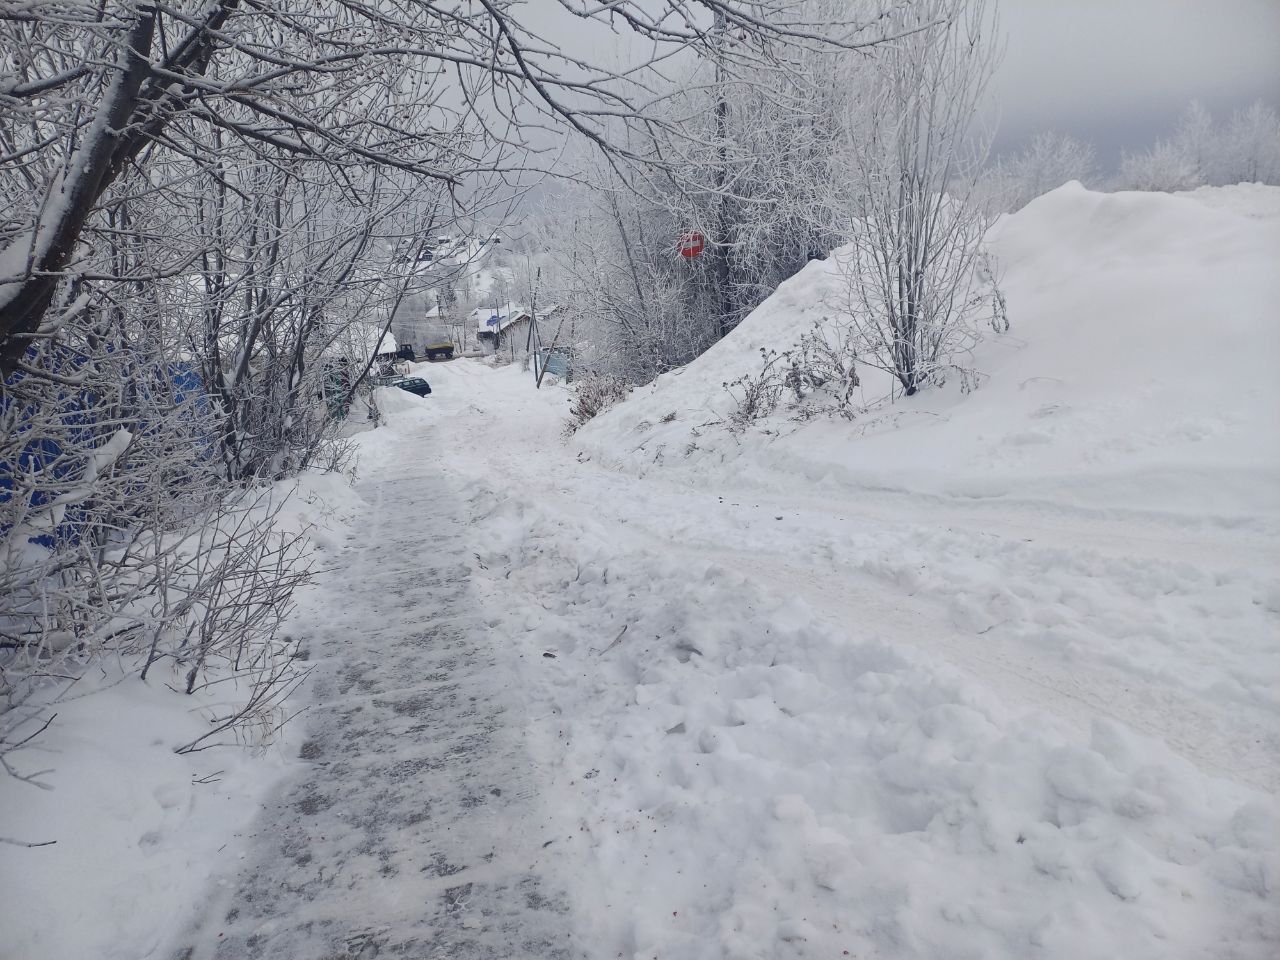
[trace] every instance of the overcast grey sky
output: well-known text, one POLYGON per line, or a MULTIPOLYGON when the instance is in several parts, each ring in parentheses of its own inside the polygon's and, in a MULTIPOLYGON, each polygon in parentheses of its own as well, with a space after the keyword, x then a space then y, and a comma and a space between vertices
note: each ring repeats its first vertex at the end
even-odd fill
POLYGON ((997 150, 1014 145, 1039 130, 1051 128, 1094 141, 1105 164, 1114 164, 1122 148, 1141 148, 1168 132, 1190 98, 1200 98, 1218 117, 1260 98, 1280 106, 1280 0, 1002 0, 1000 7, 1008 47, 995 84, 1001 107, 1001 128, 997 150))
MULTIPOLYGON (((994 84, 1001 117, 996 152, 1015 148, 1039 130, 1056 129, 1094 142, 1102 165, 1114 167, 1122 149, 1142 148, 1169 132, 1190 99, 1199 98, 1218 118, 1261 97, 1280 108, 1280 0, 999 0, 1001 26, 1006 38, 1005 56, 994 84)), ((596 58, 624 41, 565 17, 556 0, 529 0, 523 20, 544 30, 568 52, 596 58)))

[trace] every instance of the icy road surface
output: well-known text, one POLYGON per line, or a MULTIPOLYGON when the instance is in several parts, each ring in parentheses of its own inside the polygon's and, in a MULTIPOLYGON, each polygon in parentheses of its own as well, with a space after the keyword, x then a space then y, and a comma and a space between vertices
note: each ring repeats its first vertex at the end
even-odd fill
POLYGON ((1273 684, 1275 543, 1259 533, 1168 522, 1155 517, 854 491, 837 498, 691 487, 662 477, 637 478, 577 460, 558 435, 568 406, 562 390, 533 391, 529 375, 462 361, 420 368, 436 390, 427 400, 388 394, 392 422, 366 442, 360 491, 369 502, 368 523, 327 577, 328 601, 299 619, 318 665, 301 775, 266 810, 256 828, 257 860, 223 883, 188 958, 637 958, 982 957, 1264 958, 1280 953, 1276 691, 1273 684))
POLYGON ((367 522, 329 574, 325 597, 293 626, 309 638, 309 653, 318 665, 305 698, 312 704, 300 756, 306 768, 264 811, 249 837, 254 858, 238 878, 223 878, 200 929, 177 954, 182 958, 314 960, 387 956, 457 960, 504 957, 569 958, 565 892, 544 880, 542 865, 561 833, 543 807, 540 779, 525 736, 529 718, 519 663, 491 629, 469 584, 471 541, 463 491, 441 473, 421 435, 399 438, 394 457, 360 487, 370 500, 367 522))

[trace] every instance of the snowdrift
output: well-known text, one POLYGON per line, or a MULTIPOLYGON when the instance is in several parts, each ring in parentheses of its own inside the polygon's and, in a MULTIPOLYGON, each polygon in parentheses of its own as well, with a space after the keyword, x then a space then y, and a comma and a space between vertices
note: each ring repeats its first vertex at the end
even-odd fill
MULTIPOLYGON (((889 397, 886 377, 867 373, 857 419, 808 418, 786 406, 737 433, 728 427, 736 401, 722 385, 761 370, 761 350, 787 350, 817 321, 847 312, 846 249, 801 271, 714 349, 585 425, 574 441, 615 485, 607 498, 572 489, 600 528, 576 535, 561 579, 532 580, 563 522, 536 502, 506 521, 521 537, 499 589, 526 580, 551 603, 531 651, 552 645, 611 727, 601 736, 560 720, 586 711, 555 709, 578 770, 599 770, 590 783, 610 831, 595 860, 634 887, 604 903, 638 905, 622 938, 638 957, 1271 957, 1277 955, 1276 699, 1280 453, 1277 449, 1280 188, 1246 185, 1180 194, 1096 194, 1070 183, 997 223, 988 240, 1001 263, 1012 332, 984 340, 971 362, 987 379, 969 394, 954 383, 910 398, 889 397), (605 655, 613 630, 600 628, 591 652, 565 641, 588 600, 611 604, 628 638, 605 655), (628 567, 623 547, 642 536, 650 560, 628 567)), ((566 679, 552 694, 558 707, 574 692, 566 679)))
POLYGON ((760 349, 787 350, 818 320, 847 312, 846 248, 810 265, 784 284, 727 338, 687 367, 667 374, 579 432, 578 446, 598 461, 641 473, 661 468, 708 480, 731 472, 737 481, 779 488, 801 475, 812 487, 873 487, 969 497, 1041 498, 1089 507, 1124 507, 1192 514, 1237 523, 1280 515, 1280 436, 1274 428, 1280 393, 1274 372, 1280 359, 1280 269, 1280 188, 1248 184, 1177 195, 1142 193, 1100 194, 1071 182, 996 224, 987 240, 1000 263, 1012 328, 1008 335, 989 335, 971 361, 986 378, 978 390, 964 395, 955 383, 908 398, 889 396, 888 378, 874 370, 863 371, 863 414, 852 423, 824 418, 800 423, 786 406, 738 438, 725 428, 736 403, 723 384, 760 370, 760 349))

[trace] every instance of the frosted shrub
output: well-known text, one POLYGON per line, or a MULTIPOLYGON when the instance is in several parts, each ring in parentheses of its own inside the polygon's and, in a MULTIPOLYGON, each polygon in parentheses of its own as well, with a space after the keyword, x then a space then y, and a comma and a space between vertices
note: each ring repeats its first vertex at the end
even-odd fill
MULTIPOLYGON (((0 474, 8 480, 0 495, 0 767, 11 769, 5 755, 31 741, 51 718, 50 699, 88 671, 101 666, 156 679, 190 695, 210 683, 227 683, 237 694, 219 698, 224 711, 210 724, 210 735, 244 739, 246 726, 275 727, 283 720, 279 703, 305 671, 294 662, 292 645, 280 639, 280 627, 291 608, 293 591, 310 578, 303 535, 278 533, 275 521, 286 496, 267 485, 228 486, 217 451, 218 415, 202 396, 183 394, 162 355, 119 340, 107 357, 94 361, 59 345, 28 353, 23 375, 10 377, 0 389, 0 474), (68 391, 63 381, 80 382, 82 390, 68 391)), ((204 738, 181 748, 198 749, 204 738)))
POLYGON ((854 391, 861 385, 856 369, 858 357, 855 340, 856 332, 851 326, 824 319, 803 334, 797 344, 783 353, 760 347, 761 366, 758 371, 721 384, 735 400, 735 406, 729 418, 730 429, 741 430, 751 423, 773 414, 787 393, 791 393, 798 416, 807 417, 821 413, 836 413, 851 419, 855 414, 854 391))
POLYGON ((729 418, 730 429, 741 430, 749 424, 772 414, 777 407, 786 383, 787 369, 786 365, 787 355, 761 347, 762 368, 755 374, 749 374, 722 385, 735 400, 735 407, 729 418))
POLYGON ((608 375, 588 375, 578 382, 575 389, 570 410, 570 419, 566 425, 566 434, 572 434, 584 424, 612 405, 626 398, 631 388, 629 383, 620 378, 608 375))
POLYGON ((997 196, 992 198, 1001 208, 1010 211, 1019 210, 1032 200, 1072 180, 1088 184, 1094 180, 1096 173, 1096 152, 1093 145, 1067 135, 1047 131, 1037 134, 1027 146, 1011 157, 1004 157, 983 177, 988 187, 994 185, 997 196))
POLYGON ((1161 140, 1148 150, 1133 154, 1124 154, 1118 181, 1123 189, 1142 191, 1169 192, 1194 189, 1203 182, 1195 161, 1175 144, 1161 140))
POLYGON ((1280 122, 1273 108, 1259 100, 1244 110, 1236 110, 1228 121, 1217 123, 1206 107, 1193 100, 1184 112, 1172 137, 1160 140, 1148 149, 1125 155, 1114 185, 1117 189, 1173 192, 1193 189, 1201 185, 1222 185, 1240 182, 1280 183, 1280 122))
POLYGON ((861 130, 848 134, 853 181, 849 184, 851 249, 840 264, 849 284, 849 313, 856 327, 860 360, 891 373, 907 396, 941 381, 939 376, 954 366, 954 358, 968 350, 982 331, 978 319, 992 294, 983 274, 990 275, 982 245, 992 215, 978 195, 978 183, 990 140, 974 121, 994 68, 993 15, 983 1, 931 0, 897 10, 892 17, 895 28, 912 32, 903 42, 871 62, 873 97, 861 130))
POLYGON ((827 395, 834 405, 835 411, 848 418, 854 415, 854 391, 861 385, 856 369, 858 355, 855 330, 848 325, 822 321, 801 337, 799 344, 787 354, 789 362, 786 382, 799 402, 812 393, 821 391, 827 395))

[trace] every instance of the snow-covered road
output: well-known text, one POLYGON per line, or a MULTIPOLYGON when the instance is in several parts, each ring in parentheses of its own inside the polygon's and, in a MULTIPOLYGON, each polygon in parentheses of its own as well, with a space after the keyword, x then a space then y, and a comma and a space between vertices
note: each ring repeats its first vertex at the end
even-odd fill
POLYGON ((326 583, 327 602, 308 613, 319 670, 304 756, 309 766, 259 821, 259 860, 228 886, 194 940, 192 957, 740 957, 1259 957, 1271 956, 1280 941, 1276 896, 1277 705, 1265 586, 1278 565, 1267 532, 1136 511, 1103 513, 1059 504, 907 496, 889 490, 850 490, 841 496, 787 495, 758 483, 706 490, 666 476, 638 477, 599 466, 560 438, 567 396, 557 388, 535 392, 527 374, 461 361, 421 368, 436 390, 426 401, 390 393, 391 424, 366 445, 360 490, 369 502, 367 522, 326 583))
POLYGON ((869 491, 856 499, 816 502, 757 491, 725 490, 724 501, 706 491, 673 490, 652 478, 602 488, 597 478, 578 476, 568 489, 542 498, 568 513, 588 502, 597 517, 619 524, 670 558, 682 553, 688 562, 714 561, 777 593, 803 599, 826 624, 891 639, 969 673, 1007 702, 1049 710, 1086 732, 1095 717, 1108 717, 1168 742, 1203 769, 1277 793, 1280 788, 1280 732, 1273 681, 1280 672, 1258 600, 1265 581, 1244 571, 1280 570, 1273 543, 1238 532, 1171 526, 1158 518, 1075 515, 1050 509, 966 502, 931 502, 869 491), (684 516, 676 515, 662 500, 683 504, 684 516))

